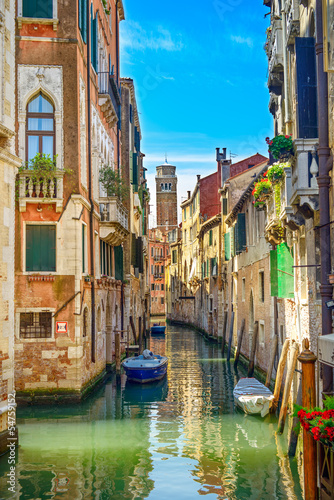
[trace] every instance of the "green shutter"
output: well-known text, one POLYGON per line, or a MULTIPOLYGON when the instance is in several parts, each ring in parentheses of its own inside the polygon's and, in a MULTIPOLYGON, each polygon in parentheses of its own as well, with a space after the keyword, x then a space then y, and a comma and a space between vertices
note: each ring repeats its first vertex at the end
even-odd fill
POLYGON ((213 236, 213 232, 211 229, 209 232, 209 246, 213 245, 212 244, 213 236))
POLYGON ((96 72, 98 72, 98 20, 97 15, 94 20, 93 17, 93 12, 91 8, 91 16, 92 14, 91 23, 91 61, 92 65, 96 72))
POLYGON ((78 25, 81 32, 82 32, 83 25, 82 24, 82 0, 78 0, 78 25))
POLYGON ((48 225, 38 226, 28 225, 26 228, 26 271, 47 271, 52 272, 56 271, 56 230, 55 226, 48 225))
POLYGON ((132 182, 134 186, 137 186, 135 189, 136 192, 138 190, 138 163, 137 159, 138 157, 137 153, 133 153, 133 182, 132 182))
POLYGON ((278 296, 278 284, 277 263, 277 251, 275 250, 271 250, 270 253, 270 269, 271 289, 271 296, 276 297, 278 296))
POLYGON ((130 175, 130 183, 133 184, 133 153, 134 152, 130 151, 129 156, 130 175))
POLYGON ((235 241, 236 225, 232 227, 230 231, 230 235, 231 251, 231 257, 235 257, 236 253, 235 246, 235 241))
POLYGON ((293 263, 294 265, 293 257, 286 243, 283 243, 277 246, 277 262, 278 284, 278 296, 281 298, 290 298, 290 299, 294 297, 294 280, 293 263))
POLYGON ((89 0, 79 0, 79 2, 81 6, 81 24, 82 28, 81 32, 84 43, 87 43, 87 1, 89 0))
POLYGON ((115 265, 115 279, 123 281, 123 248, 120 246, 116 246, 118 247, 114 247, 115 265))
POLYGON ((202 280, 204 279, 205 275, 205 263, 202 263, 201 268, 202 276, 202 280))
POLYGON ((246 246, 246 228, 245 217, 245 213, 239 213, 238 215, 236 227, 236 254, 239 254, 245 250, 246 246))
POLYGON ((224 215, 226 216, 228 212, 227 211, 227 198, 223 198, 222 202, 222 206, 223 214, 224 215))
POLYGON ((224 234, 224 239, 225 257, 225 261, 229 261, 231 257, 231 251, 230 238, 230 234, 229 232, 224 234))
POLYGON ((85 227, 83 223, 82 225, 82 273, 86 272, 85 271, 85 227))
POLYGON ((134 233, 132 233, 131 238, 131 264, 133 267, 137 267, 137 261, 136 254, 137 246, 136 241, 136 237, 134 233))

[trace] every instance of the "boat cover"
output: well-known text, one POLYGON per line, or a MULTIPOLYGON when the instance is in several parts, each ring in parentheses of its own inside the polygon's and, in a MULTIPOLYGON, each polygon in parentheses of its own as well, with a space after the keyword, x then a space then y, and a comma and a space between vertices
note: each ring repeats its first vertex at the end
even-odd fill
POLYGON ((274 396, 270 390, 255 378, 242 378, 235 387, 233 393, 236 402, 246 413, 253 414, 259 414, 263 417, 269 412, 270 406, 274 396))

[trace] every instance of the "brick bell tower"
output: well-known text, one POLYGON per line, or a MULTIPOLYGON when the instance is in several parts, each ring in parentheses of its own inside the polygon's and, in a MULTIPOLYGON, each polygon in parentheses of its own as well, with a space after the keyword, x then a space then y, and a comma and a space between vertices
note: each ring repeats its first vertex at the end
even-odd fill
POLYGON ((166 158, 165 163, 156 167, 157 173, 155 178, 156 182, 156 195, 157 217, 157 228, 164 234, 171 230, 176 228, 178 223, 177 218, 177 177, 175 173, 176 167, 168 163, 166 158))

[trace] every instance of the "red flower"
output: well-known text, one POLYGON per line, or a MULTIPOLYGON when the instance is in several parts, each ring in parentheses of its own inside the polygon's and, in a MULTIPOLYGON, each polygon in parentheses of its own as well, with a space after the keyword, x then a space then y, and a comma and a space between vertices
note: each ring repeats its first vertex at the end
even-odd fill
POLYGON ((285 138, 288 139, 292 136, 289 135, 285 135, 285 138))
POLYGON ((273 141, 271 141, 270 140, 269 145, 272 145, 273 143, 273 141))

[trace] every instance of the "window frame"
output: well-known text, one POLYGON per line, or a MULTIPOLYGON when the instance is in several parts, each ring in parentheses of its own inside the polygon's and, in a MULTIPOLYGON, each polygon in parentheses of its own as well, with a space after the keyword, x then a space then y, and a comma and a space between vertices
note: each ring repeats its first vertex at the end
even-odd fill
POLYGON ((55 319, 52 315, 56 312, 56 308, 47 308, 43 307, 37 308, 30 307, 28 308, 17 308, 15 313, 16 321, 15 336, 18 342, 23 343, 46 343, 55 342, 55 319), (43 338, 25 338, 20 336, 20 313, 51 313, 52 317, 51 318, 51 337, 43 338))
POLYGON ((23 0, 18 0, 18 15, 17 19, 18 23, 18 28, 21 29, 23 24, 41 24, 48 25, 53 24, 53 30, 57 32, 57 25, 59 24, 58 13, 58 0, 52 0, 52 18, 41 18, 23 17, 23 0))
POLYGON ((57 222, 47 221, 48 222, 34 221, 24 221, 23 226, 23 242, 22 263, 23 275, 32 275, 37 273, 40 275, 55 275, 59 274, 58 256, 57 245, 57 222), (56 226, 55 231, 56 231, 55 240, 55 263, 56 271, 26 271, 26 254, 27 246, 26 227, 29 226, 39 226, 46 225, 51 226, 56 226))
POLYGON ((43 154, 43 136, 53 137, 53 159, 56 153, 56 132, 55 111, 55 107, 53 103, 41 91, 32 97, 28 102, 26 106, 26 123, 25 146, 26 152, 25 150, 26 161, 28 161, 28 137, 35 136, 39 137, 39 149, 38 153, 43 154), (43 113, 29 112, 28 110, 29 104, 40 95, 53 106, 53 113, 43 113), (53 119, 53 131, 30 131, 28 123, 29 118, 44 119, 53 119))

